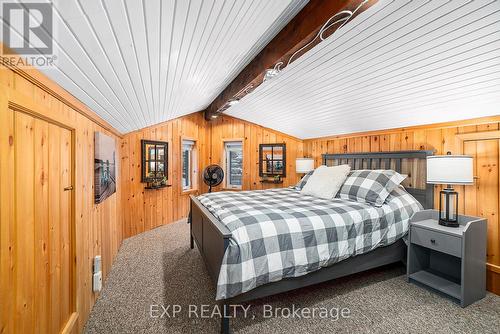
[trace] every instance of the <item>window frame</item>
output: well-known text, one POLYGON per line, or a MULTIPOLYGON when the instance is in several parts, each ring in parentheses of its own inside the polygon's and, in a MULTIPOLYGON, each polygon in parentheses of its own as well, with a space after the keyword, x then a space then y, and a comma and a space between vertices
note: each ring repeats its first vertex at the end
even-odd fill
POLYGON ((141 183, 146 183, 153 182, 160 179, 159 177, 150 177, 146 176, 147 163, 154 162, 155 164, 155 173, 157 172, 156 167, 158 163, 163 163, 164 167, 164 171, 163 172, 164 176, 168 181, 168 142, 141 139, 141 164, 142 162, 141 171, 141 183), (155 155, 155 159, 146 159, 146 145, 154 145, 155 155), (158 149, 162 148, 164 149, 164 154, 163 159, 157 159, 158 153, 158 149))
POLYGON ((223 156, 224 165, 223 169, 225 174, 224 189, 233 190, 240 190, 243 188, 244 168, 244 139, 236 138, 234 139, 225 139, 223 142, 223 146, 224 158, 223 156), (231 178, 229 162, 230 158, 230 153, 232 150, 227 148, 232 144, 235 146, 239 146, 241 149, 242 158, 241 167, 241 184, 239 185, 231 184, 231 178))
POLYGON ((259 144, 259 177, 270 177, 279 176, 285 179, 286 175, 286 143, 271 143, 267 144, 259 144), (263 147, 271 147, 271 151, 272 157, 270 160, 272 165, 272 171, 270 172, 264 173, 263 166, 264 161, 263 156, 263 147), (281 161, 283 168, 282 173, 274 173, 274 161, 281 161), (282 152, 282 159, 274 159, 274 148, 280 148, 282 152))
POLYGON ((180 183, 182 193, 188 193, 198 191, 197 169, 198 171, 197 160, 197 140, 193 138, 181 137, 180 144, 180 153, 181 157, 180 162, 180 183), (191 146, 190 153, 188 157, 189 161, 189 182, 189 187, 184 186, 184 180, 183 176, 184 168, 184 149, 186 145, 191 146))

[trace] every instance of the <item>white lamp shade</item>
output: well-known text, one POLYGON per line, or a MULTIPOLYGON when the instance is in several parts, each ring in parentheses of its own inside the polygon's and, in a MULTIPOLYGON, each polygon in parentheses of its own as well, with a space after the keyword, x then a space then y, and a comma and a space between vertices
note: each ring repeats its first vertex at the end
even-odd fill
POLYGON ((464 185, 473 184, 473 159, 471 156, 457 155, 439 155, 437 156, 431 156, 427 157, 427 183, 434 184, 447 184, 464 185))
POLYGON ((307 173, 310 171, 314 170, 314 159, 310 158, 297 158, 296 161, 296 172, 299 173, 307 173))

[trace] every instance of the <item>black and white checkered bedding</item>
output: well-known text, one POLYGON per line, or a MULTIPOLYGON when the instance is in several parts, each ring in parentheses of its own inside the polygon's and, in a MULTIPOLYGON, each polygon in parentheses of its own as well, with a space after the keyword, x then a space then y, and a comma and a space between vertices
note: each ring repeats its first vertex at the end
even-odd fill
POLYGON ((398 187, 405 177, 398 173, 392 170, 355 170, 350 173, 341 188, 338 194, 338 198, 366 203, 370 203, 377 206, 381 206, 385 203, 386 199, 393 190, 398 187))
POLYGON ((297 277, 331 265, 350 257, 368 252, 380 246, 389 245, 405 235, 408 229, 408 221, 412 214, 422 208, 420 204, 402 188, 395 189, 387 199, 387 204, 377 207, 368 204, 339 199, 327 200, 304 195, 293 188, 287 188, 258 191, 220 192, 205 194, 198 197, 201 203, 231 231, 232 237, 223 259, 218 281, 216 299, 227 299, 262 285, 289 277, 297 277))
POLYGON ((300 191, 305 185, 312 174, 313 174, 314 170, 309 172, 305 175, 301 179, 294 187, 295 189, 300 191))

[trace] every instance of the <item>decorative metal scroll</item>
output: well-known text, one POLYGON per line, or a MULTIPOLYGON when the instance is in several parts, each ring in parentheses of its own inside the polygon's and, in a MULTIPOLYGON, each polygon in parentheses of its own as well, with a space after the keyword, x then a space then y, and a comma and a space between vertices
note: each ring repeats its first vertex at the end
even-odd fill
MULTIPOLYGON (((262 82, 272 79, 280 74, 282 70, 288 66, 302 54, 310 50, 314 46, 320 43, 340 29, 357 13, 362 6, 368 2, 368 0, 363 0, 353 11, 349 10, 343 10, 330 17, 323 25, 315 36, 307 43, 292 54, 284 66, 284 61, 280 61, 274 65, 274 67, 266 70, 262 82), (332 33, 325 37, 327 31, 330 31, 335 25, 339 25, 332 33), (319 40, 319 43, 315 42, 319 40)), ((243 97, 253 91, 258 85, 251 83, 234 95, 233 98, 228 101, 221 107, 217 111, 218 114, 226 110, 233 105, 243 97)))
POLYGON ((255 85, 252 83, 250 83, 238 92, 229 100, 222 106, 217 110, 217 113, 220 113, 226 110, 231 106, 238 102, 243 96, 245 96, 250 93, 255 89, 255 85))
MULTIPOLYGON (((368 0, 363 0, 353 11, 347 10, 343 10, 335 14, 327 20, 318 32, 316 36, 310 41, 290 56, 286 66, 290 65, 293 61, 294 57, 299 54, 304 50, 308 51, 313 43, 319 39, 322 43, 326 38, 324 36, 325 32, 337 24, 341 23, 335 30, 332 34, 333 34, 344 26, 354 15, 368 0)), ((278 64, 283 64, 283 62, 279 62, 278 64)))

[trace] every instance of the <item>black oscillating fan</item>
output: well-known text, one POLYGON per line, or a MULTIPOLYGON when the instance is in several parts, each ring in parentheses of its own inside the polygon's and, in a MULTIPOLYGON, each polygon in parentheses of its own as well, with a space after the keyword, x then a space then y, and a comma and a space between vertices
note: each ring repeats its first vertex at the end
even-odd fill
POLYGON ((222 168, 220 166, 216 165, 209 165, 204 169, 203 174, 203 179, 205 184, 209 186, 209 192, 211 192, 212 188, 213 187, 218 185, 222 183, 224 177, 224 173, 222 168))

